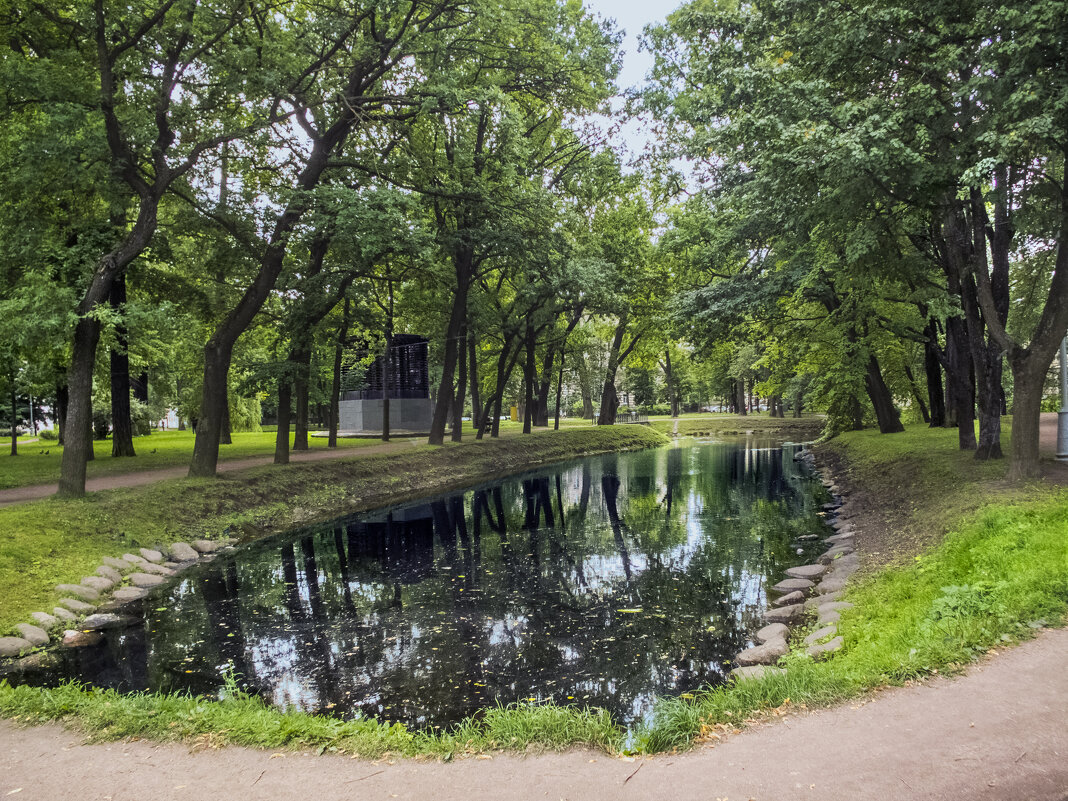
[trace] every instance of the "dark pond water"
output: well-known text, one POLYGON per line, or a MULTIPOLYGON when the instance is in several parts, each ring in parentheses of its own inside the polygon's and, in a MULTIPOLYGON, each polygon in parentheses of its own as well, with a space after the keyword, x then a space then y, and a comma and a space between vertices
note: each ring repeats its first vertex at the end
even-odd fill
POLYGON ((792 459, 794 449, 751 440, 726 443, 695 442, 571 462, 469 491, 344 519, 256 542, 184 574, 179 582, 146 602, 144 626, 110 632, 98 647, 67 649, 62 673, 103 686, 218 693, 227 671, 275 705, 348 717, 358 713, 416 727, 445 726, 488 706, 528 699, 603 706, 624 724, 640 719, 659 695, 682 693, 723 679, 731 656, 749 644, 766 605, 765 588, 783 578, 785 568, 808 561, 819 547, 797 538, 821 530, 824 489, 792 459))

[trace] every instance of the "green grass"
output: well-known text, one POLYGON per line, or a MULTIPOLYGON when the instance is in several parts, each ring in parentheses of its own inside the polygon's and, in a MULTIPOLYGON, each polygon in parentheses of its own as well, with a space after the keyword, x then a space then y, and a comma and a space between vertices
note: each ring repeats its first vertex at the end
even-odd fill
POLYGON ((77 500, 50 499, 0 508, 0 634, 37 611, 50 611, 55 604, 54 586, 92 573, 104 555, 117 556, 132 549, 198 538, 253 537, 294 526, 484 481, 492 477, 582 455, 655 446, 667 440, 643 425, 599 428, 585 427, 477 442, 449 443, 445 447, 409 446, 391 453, 362 454, 355 450, 349 458, 256 468, 211 479, 183 479, 94 493, 77 500))
MULTIPOLYGON (((1036 484, 1010 487, 1003 482, 1004 463, 977 464, 956 452, 953 433, 916 428, 890 438, 862 432, 842 436, 827 449, 850 460, 852 480, 865 487, 910 486, 912 495, 895 494, 887 501, 889 519, 932 532, 927 537, 938 542, 907 561, 861 578, 845 596, 857 606, 843 613, 839 629, 846 647, 825 662, 815 662, 797 650, 786 657, 787 675, 739 683, 658 702, 651 723, 627 736, 602 711, 541 705, 492 710, 446 733, 420 733, 365 720, 347 722, 266 708, 258 701, 234 693, 220 701, 151 694, 126 696, 69 685, 52 690, 0 687, 0 714, 26 722, 62 719, 98 738, 142 737, 157 740, 196 740, 268 747, 313 747, 374 757, 389 754, 445 758, 501 749, 558 748, 579 744, 603 749, 654 752, 683 748, 787 705, 823 706, 884 686, 958 670, 990 649, 1027 638, 1039 627, 1064 624, 1068 601, 1068 489, 1036 484), (953 522, 943 538, 945 520, 953 522)), ((472 449, 461 462, 450 448, 404 455, 430 472, 427 482, 440 481, 460 463, 483 471, 513 467, 535 447, 547 461, 581 449, 636 447, 655 434, 641 425, 500 440, 497 454, 472 449)), ((352 459, 350 488, 376 476, 385 465, 376 458, 352 459)), ((297 482, 299 498, 314 475, 311 471, 297 482)), ((394 488, 426 494, 425 485, 394 488)), ((204 484, 211 492, 231 482, 204 484)), ((213 525, 226 518, 223 507, 213 525)))
MULTIPOLYGON (((148 436, 134 438, 134 445, 137 456, 132 458, 115 458, 111 456, 111 439, 93 442, 95 458, 87 464, 87 476, 91 478, 163 468, 188 465, 193 450, 194 436, 192 431, 156 431, 148 436)), ((0 443, 0 489, 28 486, 58 482, 60 465, 63 448, 55 442, 40 441, 31 443, 20 443, 18 456, 11 456, 6 443, 0 443)), ((233 444, 220 446, 220 461, 273 455, 275 446, 275 433, 271 431, 245 433, 233 433, 233 444)), ((351 449, 377 443, 377 440, 342 438, 338 442, 340 448, 351 449)), ((327 438, 309 437, 311 450, 326 449, 327 438)))
MULTIPOLYGON (((115 458, 111 456, 111 439, 93 442, 95 458, 87 464, 87 477, 94 478, 164 468, 189 465, 195 437, 192 431, 168 430, 133 439, 137 456, 132 458, 115 458)), ((0 489, 5 489, 58 482, 60 464, 63 448, 55 442, 40 441, 20 444, 18 457, 11 457, 6 442, 0 441, 0 489)), ((263 431, 232 434, 232 444, 220 446, 220 461, 272 456, 275 448, 276 426, 265 426, 263 431)), ((340 437, 337 447, 346 450, 381 444, 379 439, 348 438, 340 437)), ((591 421, 579 419, 561 419, 561 429, 591 427, 591 421)), ((501 434, 516 434, 522 431, 521 422, 501 421, 501 434)), ((313 437, 308 438, 311 451, 327 449, 327 437, 313 437)))
POLYGON ((125 695, 109 690, 94 690, 71 684, 48 690, 0 684, 0 715, 24 723, 67 720, 96 740, 135 737, 165 742, 203 740, 213 745, 231 744, 263 748, 308 748, 373 758, 388 756, 429 756, 446 760, 459 756, 499 750, 560 749, 580 744, 609 751, 617 751, 624 735, 605 712, 594 709, 564 709, 556 706, 527 704, 491 709, 478 719, 469 719, 447 732, 413 732, 398 724, 391 725, 364 718, 348 721, 296 712, 281 712, 266 706, 258 699, 235 693, 216 701, 180 694, 170 695, 145 693, 125 695))
POLYGON ((1035 502, 1020 505, 994 504, 951 533, 943 544, 906 567, 889 568, 853 587, 846 596, 857 608, 843 612, 839 630, 845 641, 844 650, 825 662, 815 662, 797 651, 786 657, 787 674, 738 683, 685 699, 665 700, 658 705, 653 724, 638 734, 639 747, 653 752, 686 746, 718 725, 734 726, 767 709, 787 704, 821 706, 852 697, 874 688, 957 670, 991 648, 1029 637, 1035 627, 1063 624, 1068 600, 1068 493, 1063 489, 1035 502))
POLYGON ((722 436, 743 434, 749 431, 759 434, 772 434, 800 439, 812 439, 819 435, 824 423, 823 416, 807 415, 801 418, 774 418, 765 413, 757 413, 744 416, 727 413, 682 414, 678 419, 663 415, 650 416, 650 424, 655 430, 671 435, 677 428, 678 436, 722 436))

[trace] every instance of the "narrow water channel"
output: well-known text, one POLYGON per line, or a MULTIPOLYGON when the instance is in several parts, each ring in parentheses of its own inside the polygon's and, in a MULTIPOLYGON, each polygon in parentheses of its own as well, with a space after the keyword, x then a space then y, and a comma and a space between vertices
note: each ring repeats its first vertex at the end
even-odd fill
POLYGON ((348 717, 359 714, 418 727, 446 726, 489 706, 530 699, 604 707, 621 723, 630 724, 649 711, 657 696, 686 692, 724 679, 731 656, 748 645, 767 605, 765 589, 784 577, 785 568, 810 561, 819 546, 799 538, 820 531, 824 489, 793 457, 794 447, 750 439, 731 442, 683 441, 660 449, 583 459, 458 493, 341 519, 252 543, 194 569, 146 603, 143 626, 107 632, 104 642, 90 648, 66 649, 61 675, 116 688, 218 693, 227 674, 277 706, 348 717))

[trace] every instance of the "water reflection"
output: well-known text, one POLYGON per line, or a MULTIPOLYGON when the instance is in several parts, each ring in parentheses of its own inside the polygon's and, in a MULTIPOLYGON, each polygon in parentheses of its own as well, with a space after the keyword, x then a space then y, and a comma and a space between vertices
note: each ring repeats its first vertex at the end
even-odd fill
POLYGON ((531 699, 602 706, 626 723, 643 715, 657 695, 681 692, 723 679, 726 660, 749 643, 766 602, 763 588, 781 579, 785 568, 811 558, 811 546, 797 537, 819 530, 822 489, 794 462, 791 447, 757 447, 752 443, 697 443, 583 460, 470 491, 344 520, 251 545, 189 574, 147 612, 145 629, 111 633, 98 648, 78 650, 67 671, 99 685, 217 693, 226 670, 276 705, 348 716, 357 713, 416 726, 446 725, 489 705, 531 699))

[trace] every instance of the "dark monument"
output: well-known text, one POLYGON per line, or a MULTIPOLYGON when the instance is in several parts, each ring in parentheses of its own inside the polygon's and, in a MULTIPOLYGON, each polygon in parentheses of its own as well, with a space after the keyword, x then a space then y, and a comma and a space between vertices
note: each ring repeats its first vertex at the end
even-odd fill
POLYGON ((393 337, 387 366, 385 357, 379 354, 367 368, 349 370, 345 374, 339 408, 339 430, 349 432, 380 432, 383 426, 383 400, 387 391, 390 402, 390 428, 396 432, 410 431, 423 433, 429 431, 433 410, 430 395, 428 364, 428 342, 425 338, 408 334, 401 334, 393 337))

